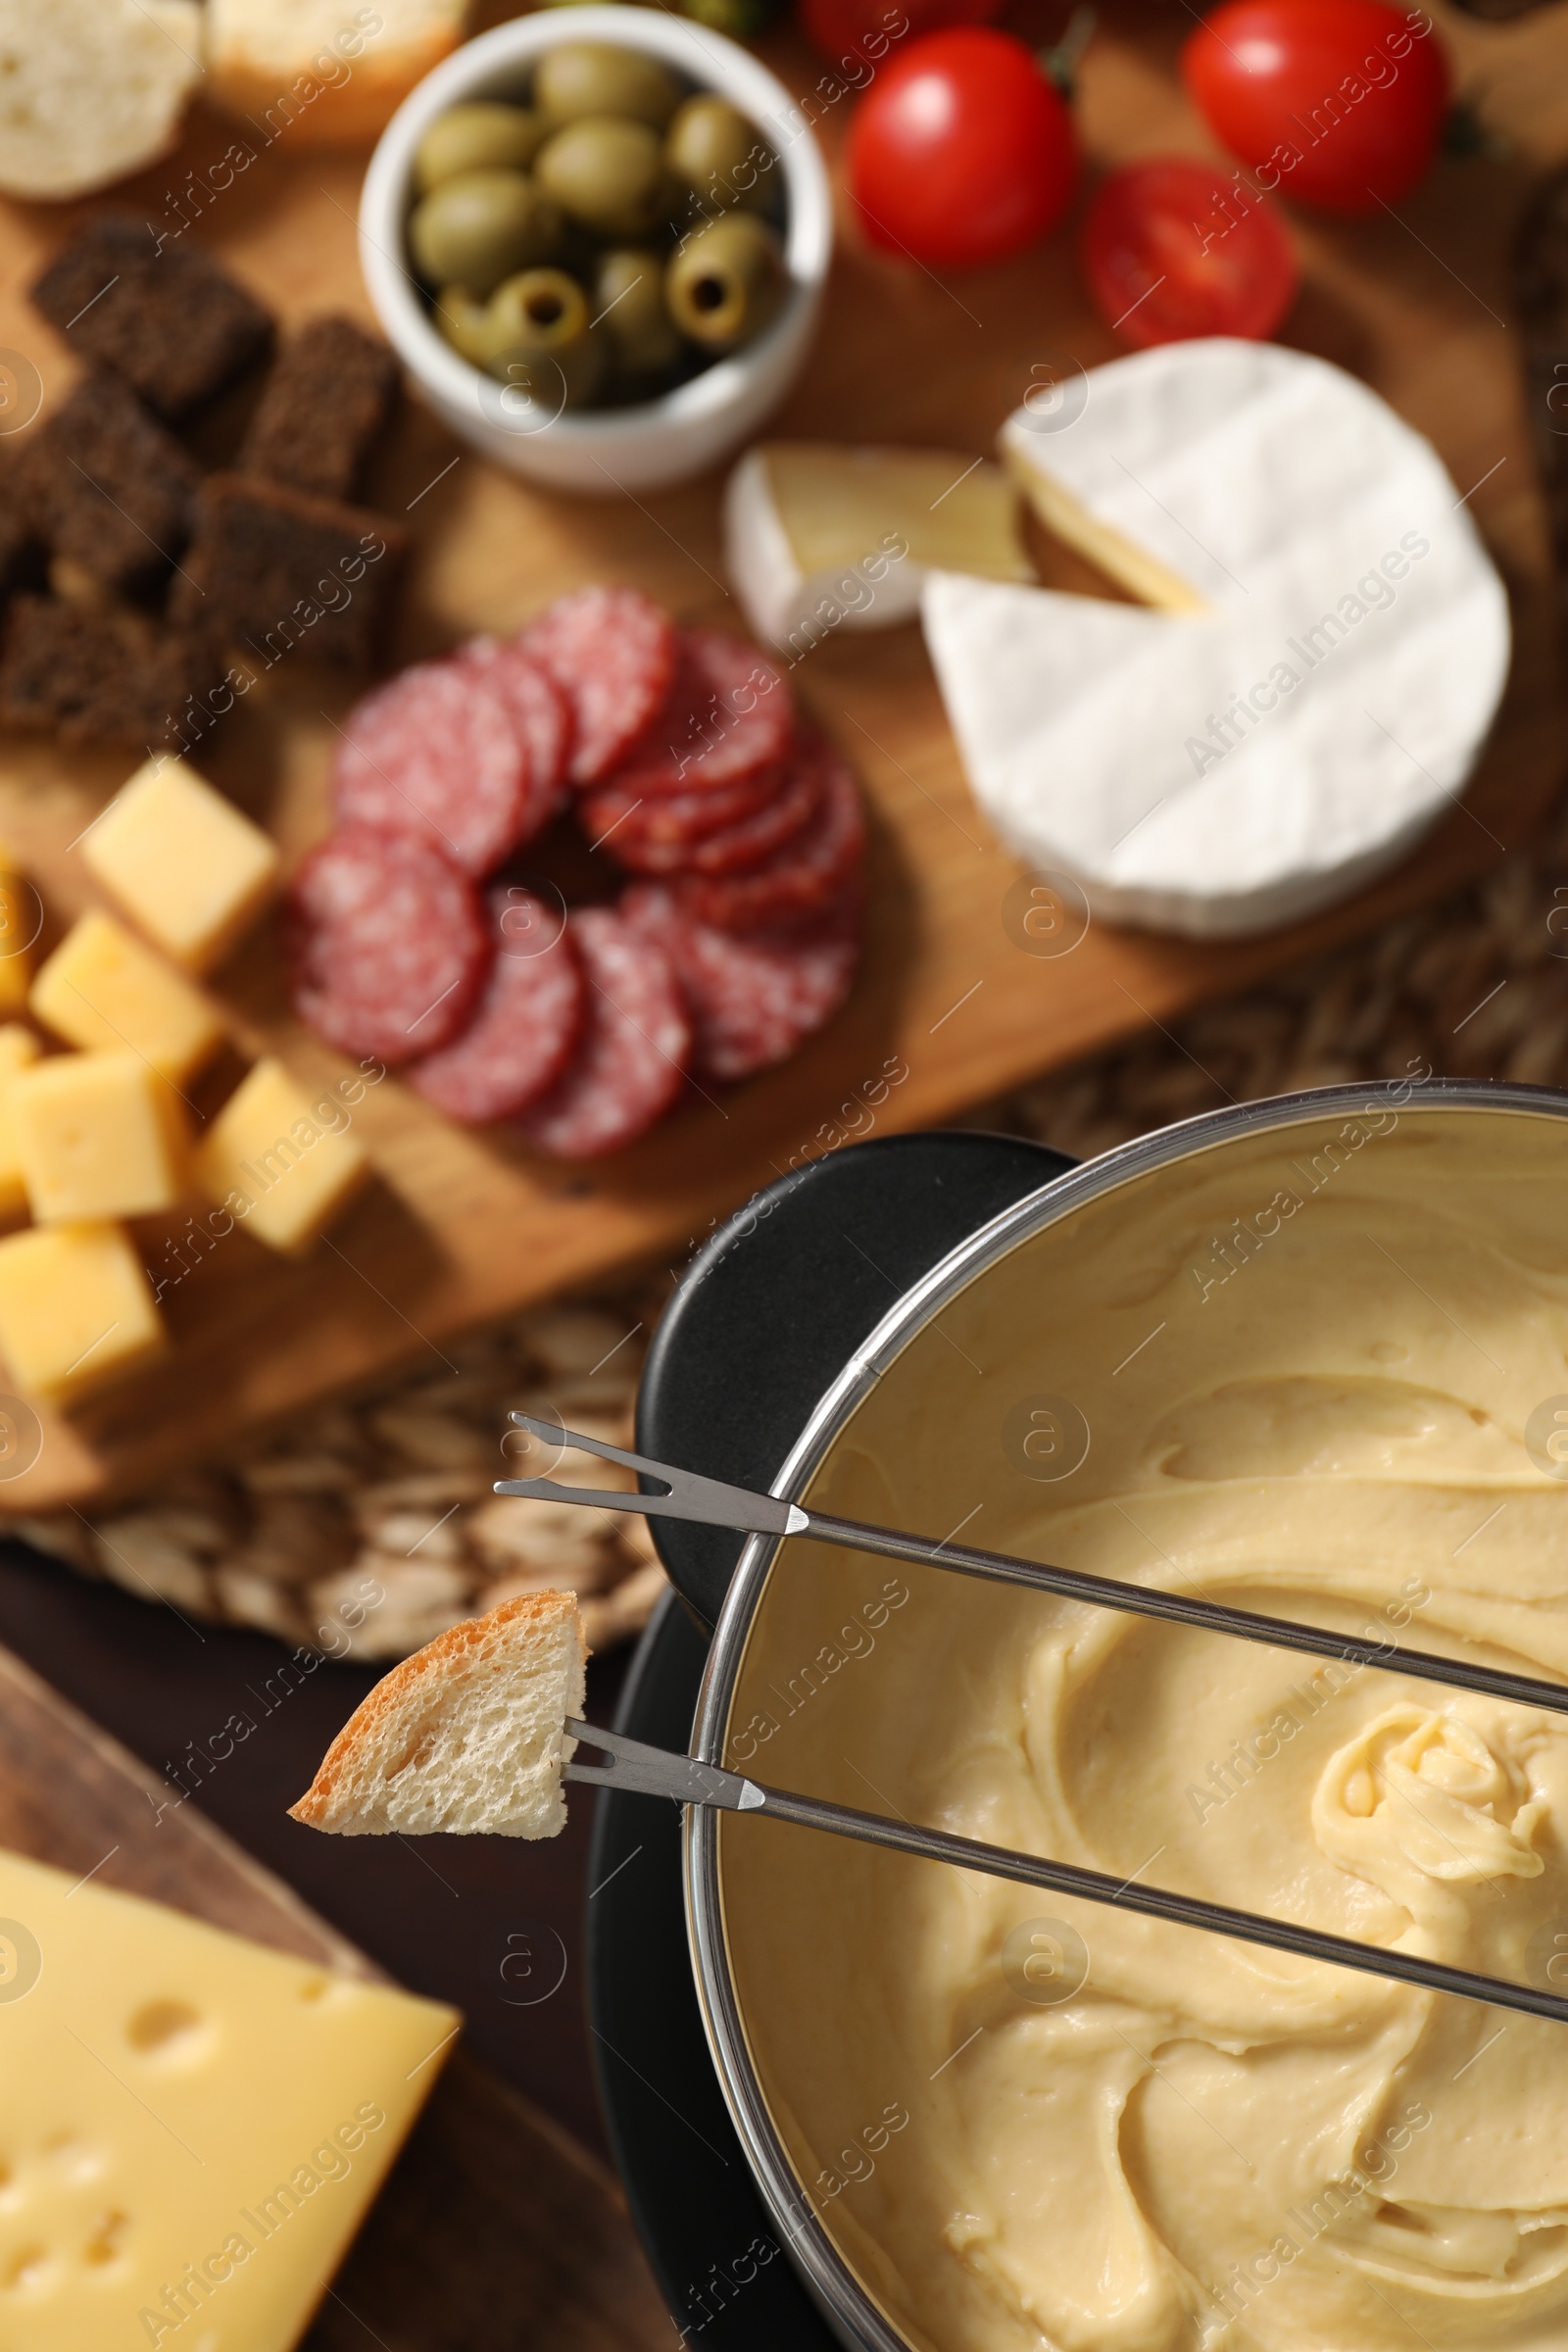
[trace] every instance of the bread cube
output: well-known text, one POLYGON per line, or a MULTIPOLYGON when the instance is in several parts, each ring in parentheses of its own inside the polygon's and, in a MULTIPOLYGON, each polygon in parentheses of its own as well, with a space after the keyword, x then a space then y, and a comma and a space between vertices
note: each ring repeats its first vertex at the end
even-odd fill
POLYGON ((368 1175, 370 1163, 363 1147, 338 1120, 346 1115, 334 1100, 334 1121, 320 1118, 306 1092, 281 1063, 270 1058, 258 1062, 201 1138, 194 1166, 199 1187, 214 1202, 227 1206, 248 1231, 275 1250, 301 1255, 368 1175))
POLYGON ((77 1222, 162 1212, 173 1206, 181 1195, 190 1143, 179 1098, 166 1080, 135 1054, 103 1053, 54 1055, 16 1076, 10 1085, 8 1105, 27 1199, 37 1222, 77 1222))
POLYGON ((72 1399, 158 1352, 165 1341, 164 1326, 140 1259, 123 1231, 115 1224, 92 1223, 27 1230, 0 1241, 0 1348, 11 1376, 22 1391, 51 1402, 72 1399))
POLYGON ((168 756, 145 762, 83 836, 82 857, 101 887, 155 944, 186 970, 199 973, 215 963, 256 914, 275 880, 279 856, 271 839, 187 764, 168 756))
POLYGON ((214 1007, 184 977, 104 912, 92 909, 81 917, 38 972, 27 1001, 34 1015, 69 1043, 89 1052, 129 1051, 142 1056, 160 1073, 179 1085, 210 1059, 223 1039, 221 1026, 214 1007))

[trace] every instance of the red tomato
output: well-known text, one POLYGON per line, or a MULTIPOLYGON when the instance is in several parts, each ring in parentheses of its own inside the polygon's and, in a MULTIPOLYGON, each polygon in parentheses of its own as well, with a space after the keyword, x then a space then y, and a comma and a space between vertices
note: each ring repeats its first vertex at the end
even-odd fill
POLYGON ((1186 87, 1213 132, 1262 186, 1333 210, 1357 214, 1396 203, 1416 185, 1432 164, 1450 94, 1446 57, 1429 17, 1372 0, 1225 0, 1187 40, 1181 61, 1186 87))
POLYGON ((871 241, 932 267, 967 268, 999 260, 1034 242, 1057 221, 1071 197, 1078 166, 1069 112, 1033 50, 1010 35, 982 25, 934 32, 909 44, 877 75, 852 121, 847 141, 848 185, 871 241))
POLYGON ((1000 13, 1006 0, 799 0, 797 15, 803 30, 815 49, 832 63, 853 62, 857 55, 873 59, 888 55, 889 48, 909 35, 920 35, 953 24, 990 23, 1000 13))
POLYGON ((1183 157, 1138 163, 1112 174, 1098 191, 1082 227, 1081 261, 1090 295, 1106 323, 1138 347, 1213 334, 1263 339, 1281 322, 1296 297, 1298 272, 1291 246, 1275 216, 1239 181, 1216 167, 1183 157))

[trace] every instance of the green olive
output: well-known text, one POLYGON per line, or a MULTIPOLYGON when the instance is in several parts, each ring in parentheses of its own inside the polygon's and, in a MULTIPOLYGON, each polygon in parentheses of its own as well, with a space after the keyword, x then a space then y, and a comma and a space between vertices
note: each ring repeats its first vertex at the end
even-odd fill
POLYGON ((526 171, 546 131, 540 117, 521 107, 490 102, 475 102, 453 107, 435 121, 423 136, 416 153, 415 177, 421 194, 461 173, 499 167, 526 171))
POLYGON ((464 287, 454 285, 442 288, 435 300, 434 320, 439 331, 458 352, 474 366, 482 367, 487 363, 490 349, 488 330, 489 318, 487 306, 464 287))
POLYGON ((680 88, 673 74, 657 58, 629 49, 590 42, 565 42, 545 53, 535 72, 534 98, 539 111, 557 124, 591 116, 619 115, 662 131, 679 104, 680 88))
POLYGON ((494 168, 463 172, 443 182, 419 202, 409 221, 409 240, 419 274, 435 285, 460 285, 484 297, 506 276, 549 258, 560 240, 561 222, 555 206, 525 172, 494 168))
POLYGON ((633 381, 662 374, 673 368, 681 354, 681 342, 664 303, 664 258, 651 249, 621 247, 602 254, 594 281, 595 314, 613 353, 617 376, 633 381))
POLYGON ((783 253, 775 232, 752 213, 730 212, 697 232, 671 257, 666 270, 665 294, 670 315, 681 332, 710 352, 729 351, 756 334, 775 313, 784 289, 783 253))
POLYGON ((496 291, 487 307, 486 332, 488 348, 485 364, 490 374, 518 389, 519 397, 546 412, 588 404, 600 387, 608 355, 604 339, 592 333, 589 304, 581 285, 563 270, 541 267, 508 278, 496 291))
POLYGON ((753 124, 728 102, 710 93, 686 99, 671 123, 665 141, 665 158, 676 179, 710 203, 724 208, 739 205, 761 211, 771 192, 769 174, 775 158, 753 124))
POLYGON ((614 116, 587 116, 563 127, 548 139, 535 159, 538 184, 567 215, 587 228, 611 239, 641 239, 670 217, 671 191, 659 137, 647 124, 614 116))

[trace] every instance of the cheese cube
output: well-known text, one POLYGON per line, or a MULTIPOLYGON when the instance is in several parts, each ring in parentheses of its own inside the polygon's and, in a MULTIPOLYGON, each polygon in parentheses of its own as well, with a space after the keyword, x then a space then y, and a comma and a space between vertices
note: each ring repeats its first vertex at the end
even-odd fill
POLYGON ((273 1058, 258 1062, 201 1139, 196 1157, 196 1181, 211 1200, 229 1208, 261 1242, 286 1254, 301 1254, 368 1174, 369 1163, 363 1146, 347 1132, 344 1106, 334 1099, 331 1118, 323 1117, 287 1069, 273 1058))
POLYGON ((0 2227, 5 2352, 101 2352, 155 2344, 168 2352, 282 2352, 297 2343, 429 2091, 460 2022, 454 2010, 241 1938, 153 1903, 9 1853, 0 1855, 0 1899, 11 1965, 0 2009, 1 2145, 7 2169, 0 2227))
POLYGON ((32 1032, 17 1022, 0 1026, 0 1214, 10 1215, 26 1207, 26 1193, 18 1152, 10 1101, 11 1085, 18 1074, 37 1060, 40 1045, 32 1032))
POLYGON ((14 1380, 24 1392, 50 1400, 71 1399, 159 1351, 164 1342, 164 1327, 140 1260, 123 1231, 114 1224, 82 1224, 24 1231, 0 1241, 0 1348, 14 1380))
POLYGON ((193 769, 168 756, 148 761, 132 776, 82 838, 82 857, 98 882, 144 933, 184 968, 197 973, 214 964, 257 912, 272 886, 280 860, 272 840, 193 769))
POLYGON ((129 1053, 63 1054, 49 1057, 14 1078, 9 1089, 9 1108, 28 1202, 38 1222, 75 1222, 155 1213, 172 1207, 180 1196, 189 1150, 188 1132, 178 1095, 144 1060, 129 1053))
POLYGON ((210 1003, 181 975, 107 914, 93 909, 82 916, 39 971, 27 1001, 35 1016, 71 1044, 88 1051, 129 1050, 144 1056, 160 1073, 179 1084, 210 1059, 223 1039, 221 1025, 210 1003))
POLYGON ((41 903, 35 888, 21 875, 8 850, 0 844, 0 1014, 21 1010, 26 1002, 32 967, 31 950, 41 924, 41 903))

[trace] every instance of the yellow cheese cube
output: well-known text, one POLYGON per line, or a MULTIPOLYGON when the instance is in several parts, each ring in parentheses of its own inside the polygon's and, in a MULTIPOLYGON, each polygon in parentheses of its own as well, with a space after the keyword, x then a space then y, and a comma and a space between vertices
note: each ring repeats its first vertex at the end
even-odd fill
POLYGON ((314 1102, 283 1065, 270 1058, 258 1062, 201 1139, 196 1157, 196 1181, 212 1200, 228 1207, 260 1241, 284 1253, 301 1253, 368 1175, 369 1163, 363 1146, 348 1133, 344 1105, 332 1097, 330 1114, 314 1102))
POLYGON ((122 1230, 114 1224, 83 1224, 24 1231, 0 1242, 0 1348, 13 1378, 24 1392, 56 1401, 75 1396, 160 1350, 165 1329, 139 1257, 122 1230))
POLYGON ((33 1032, 15 1022, 0 1026, 0 1214, 12 1214, 26 1207, 26 1194, 18 1152, 10 1103, 10 1088, 17 1075, 36 1061, 41 1048, 33 1032))
POLYGON ((88 1051, 128 1050, 145 1057, 157 1070, 178 1084, 213 1056, 222 1039, 222 1028, 211 1004, 180 974, 105 913, 94 909, 82 916, 39 971, 27 1001, 35 1016, 69 1043, 88 1051))
POLYGON ((42 909, 38 892, 21 874, 4 845, 0 845, 0 1012, 8 1013, 22 1009, 26 1002, 32 967, 31 951, 41 925, 42 909))
POLYGON ((171 1085, 132 1053, 55 1054, 15 1077, 9 1089, 9 1109, 28 1202, 38 1222, 77 1222, 154 1213, 172 1207, 181 1195, 190 1142, 180 1101, 171 1085))
POLYGON ((130 778, 82 839, 81 856, 102 887, 156 944, 189 971, 200 972, 215 962, 254 916, 272 886, 280 860, 272 840, 193 769, 168 756, 148 761, 130 778))
POLYGON ((282 2352, 297 2342, 437 2076, 460 2021, 446 2006, 344 1976, 13 1854, 0 1854, 0 1953, 8 1963, 0 2007, 1 2149, 6 2166, 0 2229, 5 2352, 103 2352, 151 2344, 169 2352, 282 2352))

